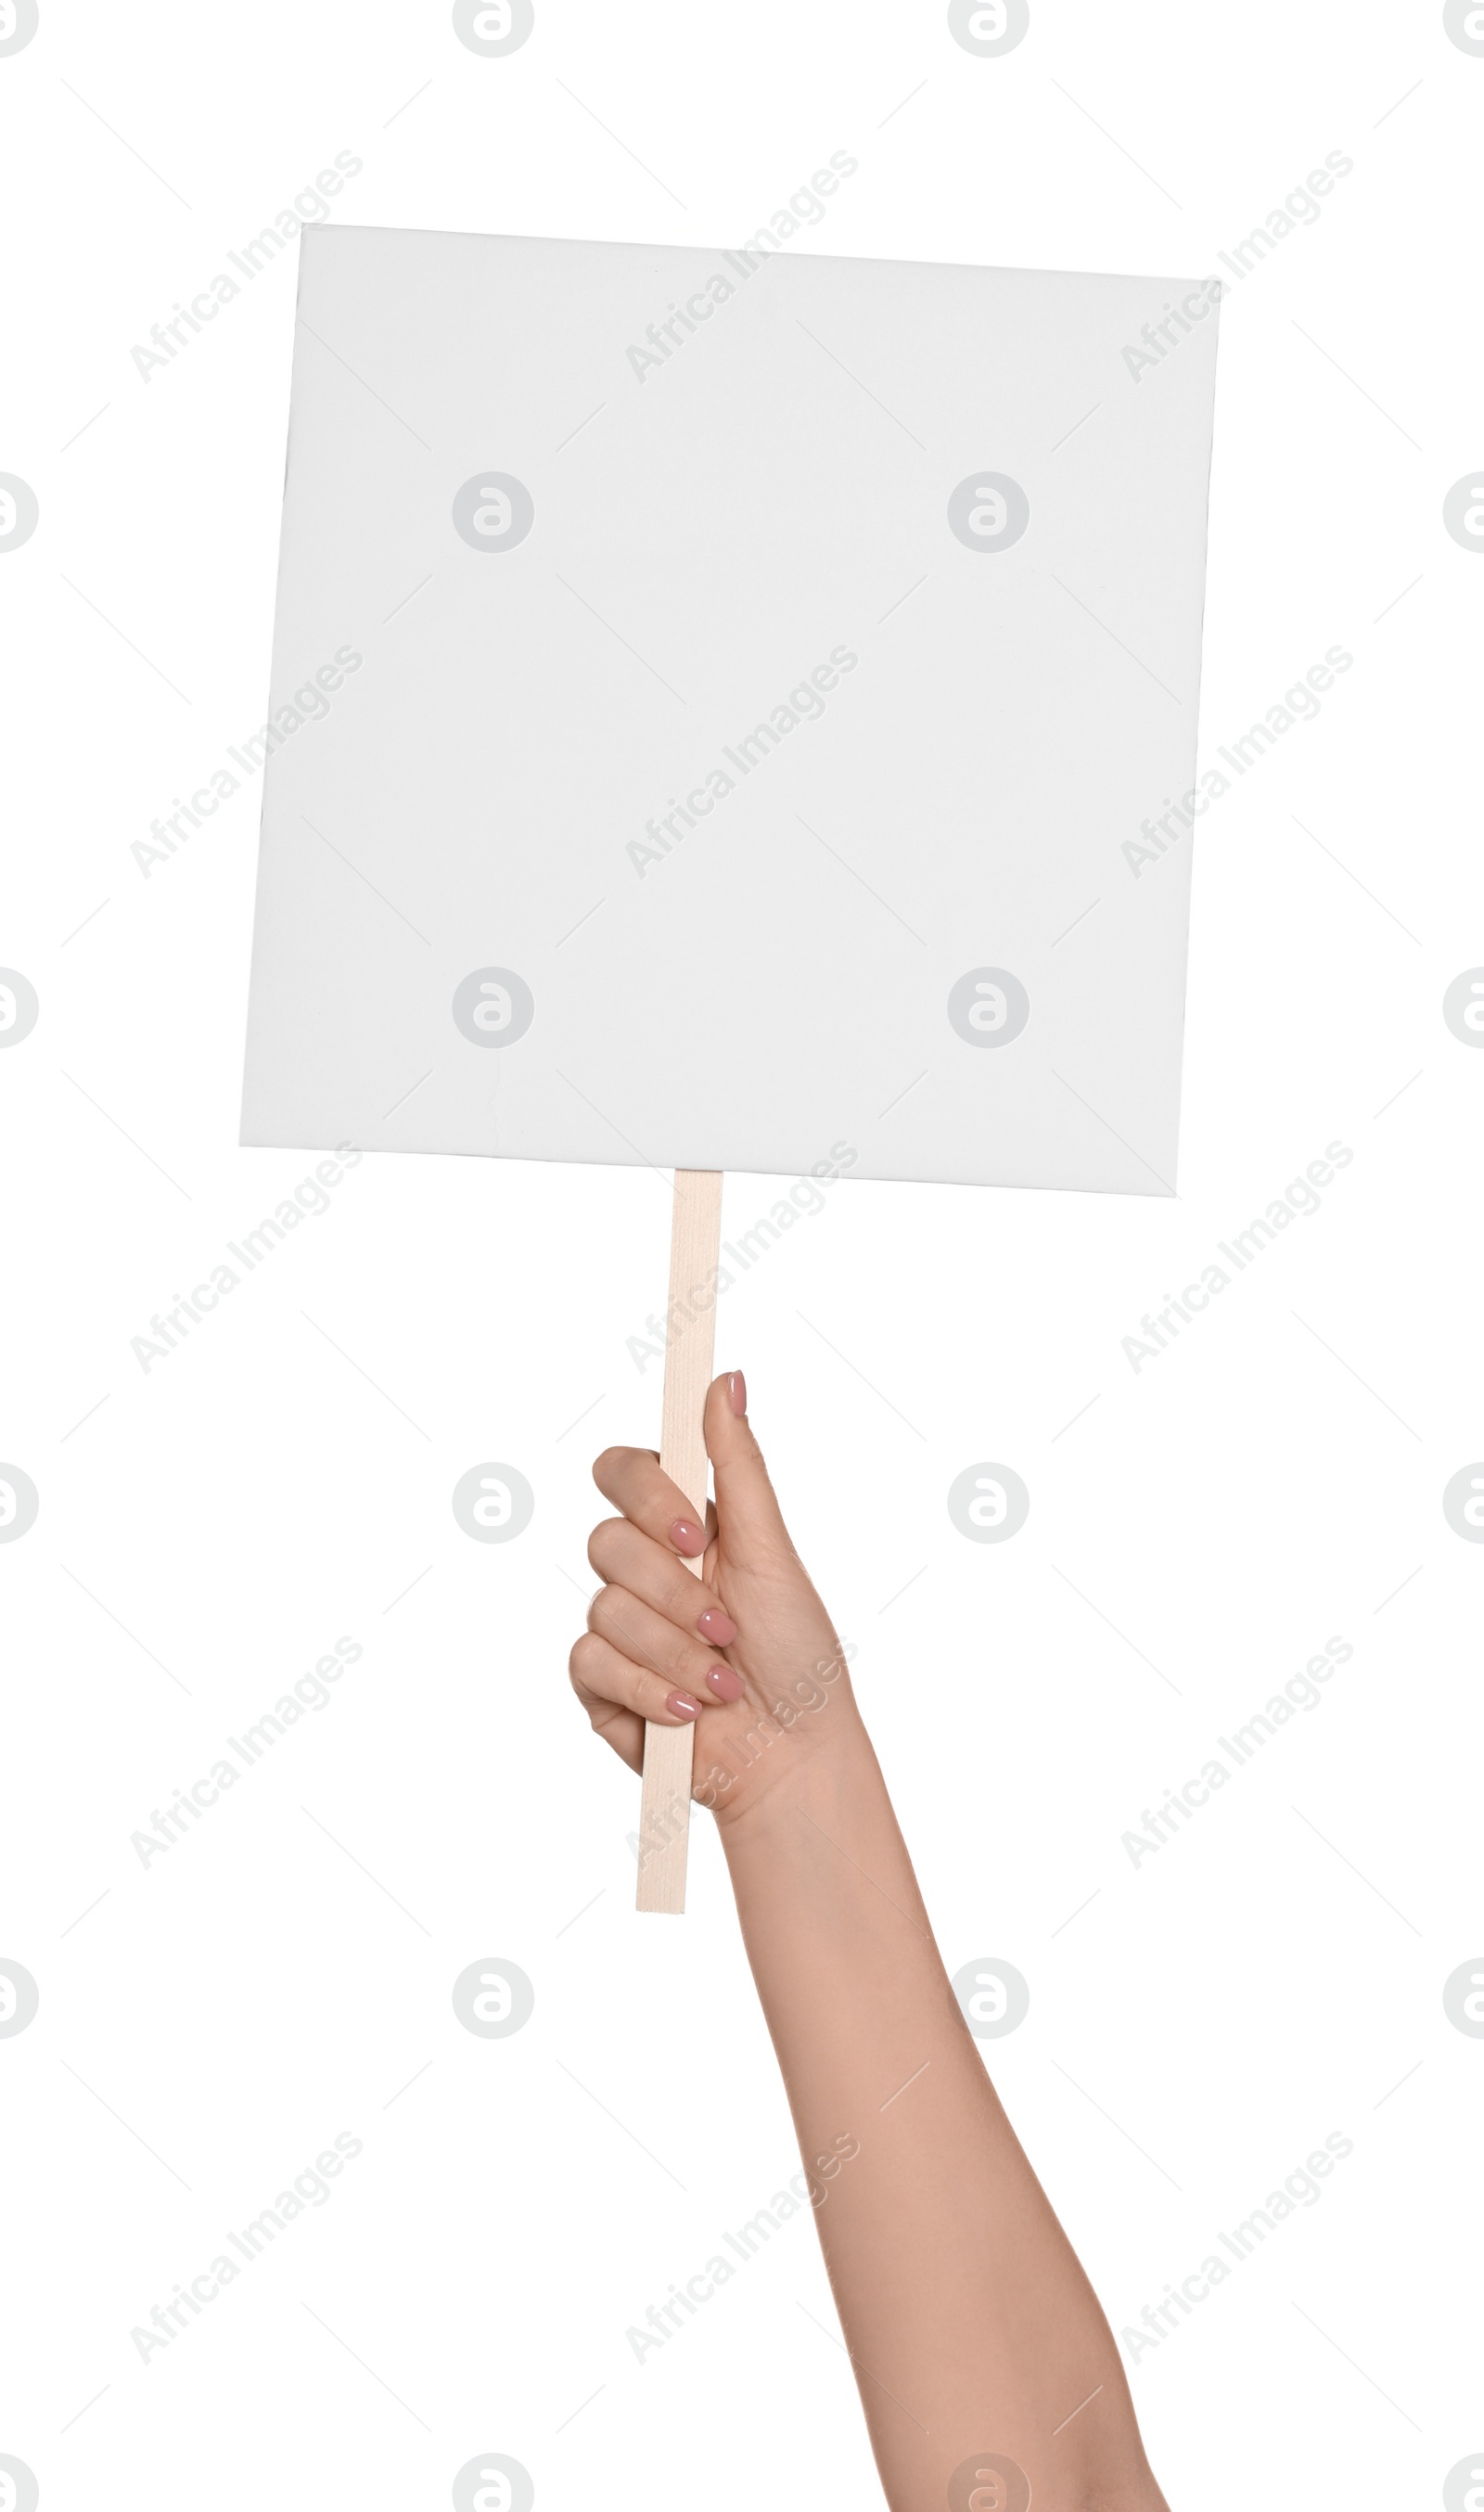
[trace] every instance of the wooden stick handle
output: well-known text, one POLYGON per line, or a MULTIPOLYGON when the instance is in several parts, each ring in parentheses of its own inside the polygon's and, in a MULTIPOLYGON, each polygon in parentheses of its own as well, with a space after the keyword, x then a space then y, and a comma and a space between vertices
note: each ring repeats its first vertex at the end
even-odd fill
MULTIPOLYGON (((703 1407, 714 1360, 714 1311, 720 1253, 722 1172, 676 1170, 670 1277, 669 1334, 664 1369, 660 1464, 688 1501, 698 1523, 705 1524, 708 1465, 703 1433, 703 1407)), ((646 1722, 642 1797, 637 1909, 674 1914, 683 1913, 694 1737, 692 1726, 666 1727, 646 1722)), ((703 1563, 696 1557, 687 1566, 699 1577, 703 1563)))

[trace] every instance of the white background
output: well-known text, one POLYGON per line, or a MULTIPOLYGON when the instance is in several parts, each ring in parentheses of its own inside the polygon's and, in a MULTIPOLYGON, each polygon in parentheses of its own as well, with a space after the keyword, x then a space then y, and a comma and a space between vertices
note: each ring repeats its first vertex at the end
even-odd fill
MULTIPOLYGON (((1 63, 10 375, 0 465, 36 489, 40 529, 0 564, 10 806, 4 960, 37 987, 41 1019, 0 1065, 6 1122, 7 1369, 1 1450, 40 1490, 36 1526, 0 1553, 5 1609, 1 1948, 40 1983, 37 2020, 0 2047, 7 2173, 1 2446, 36 2472, 44 2507, 443 2503, 473 2454, 514 2454, 550 2506, 875 2502, 878 2488, 809 2223, 799 2220, 643 2366, 624 2335, 798 2168, 714 1840, 698 1823, 684 1922, 633 1917, 633 1782, 588 1736, 564 1671, 584 1603, 593 1450, 657 1434, 659 1373, 627 1351, 663 1297, 669 1194, 648 1172, 370 1158, 172 1355, 142 1372, 130 1344, 312 1164, 235 1146, 257 804, 250 788, 146 881, 130 847, 262 720, 294 294, 289 253, 146 385, 129 352, 345 148, 365 160, 334 215, 368 222, 716 244, 747 236, 840 148, 860 158, 808 249, 1077 268, 1207 271, 1337 148, 1354 170, 1224 305, 1202 717, 1203 765, 1338 642, 1354 668, 1200 824, 1179 1201, 842 1184, 722 1302, 718 1365, 741 1365, 786 1509, 845 1638, 949 1965, 1000 1955, 1031 1982, 1029 2020, 992 2054, 1004 2098, 1119 2330, 1336 2131, 1355 2150, 1296 2216, 1130 2373, 1153 2461, 1174 2507, 1441 2502, 1445 2475, 1479 2446, 1479 2042, 1446 2020, 1442 1982, 1480 1949, 1478 1599, 1484 1553, 1444 1522, 1443 1484, 1484 1450, 1477 1155, 1484 1065, 1442 1023, 1443 988, 1484 954, 1474 760, 1480 564, 1442 529, 1443 496, 1477 457, 1477 142, 1484 63, 1448 41, 1439 10, 1040 6, 1012 55, 971 59, 934 7, 546 8, 519 54, 480 60, 438 8, 65 9, 44 5, 36 39, 1 63), (146 1871, 130 1839, 344 1632, 366 1652, 332 1698, 146 1871), (1134 1868, 1120 1836, 1335 1633, 1354 1658, 1180 1836, 1134 1868), (129 2335, 344 2130, 365 2151, 273 2250, 145 2365, 129 2335), (1352 1162, 1177 1342, 1135 1373, 1121 1340, 1336 1140, 1352 1162), (519 1466, 537 1503, 518 1543, 475 1546, 449 1512, 455 1477, 489 1458, 519 1466), (945 1511, 952 1477, 985 1458, 1013 1464, 1033 1504, 1012 1544, 969 1545, 945 1511), (529 1973, 535 2016, 507 2041, 465 2033, 449 1986, 484 1954, 529 1973)), ((715 1019, 747 1023, 747 981, 716 937, 715 1019)), ((749 1178, 728 1188, 729 1232, 768 1200, 749 1178)))

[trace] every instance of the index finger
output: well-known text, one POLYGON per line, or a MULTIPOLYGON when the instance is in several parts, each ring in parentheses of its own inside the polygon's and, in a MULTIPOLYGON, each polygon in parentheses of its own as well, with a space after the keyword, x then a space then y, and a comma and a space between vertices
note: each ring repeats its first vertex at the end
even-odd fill
POLYGON ((703 1553, 716 1517, 708 1502, 704 1524, 698 1521, 695 1507, 662 1470, 657 1453, 634 1448, 614 1447, 605 1450, 594 1463, 594 1480, 604 1496, 643 1532, 690 1560, 703 1553))

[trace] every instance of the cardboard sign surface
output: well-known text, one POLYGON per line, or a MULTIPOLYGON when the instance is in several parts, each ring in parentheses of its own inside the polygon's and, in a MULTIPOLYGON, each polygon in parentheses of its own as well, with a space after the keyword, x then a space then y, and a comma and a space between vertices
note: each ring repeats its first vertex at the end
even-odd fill
POLYGON ((1202 283, 320 226, 303 235, 244 1100, 243 1140, 801 1174, 846 1144, 859 1175, 1159 1194, 1175 1191, 1194 741, 1217 319, 1202 283))

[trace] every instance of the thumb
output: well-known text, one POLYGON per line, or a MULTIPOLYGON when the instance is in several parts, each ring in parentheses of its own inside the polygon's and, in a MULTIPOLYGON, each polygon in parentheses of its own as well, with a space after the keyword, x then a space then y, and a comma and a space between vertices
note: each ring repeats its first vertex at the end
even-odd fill
POLYGON ((719 1531, 733 1550, 742 1554, 793 1550, 762 1453, 748 1420, 745 1377, 738 1371, 724 1374, 712 1382, 707 1393, 703 1423, 706 1447, 713 1466, 719 1531))

